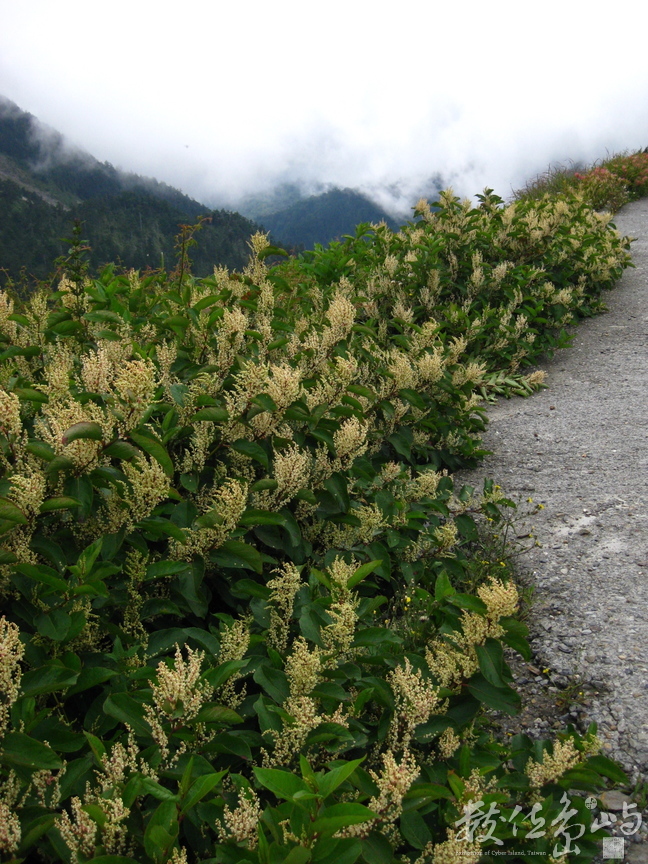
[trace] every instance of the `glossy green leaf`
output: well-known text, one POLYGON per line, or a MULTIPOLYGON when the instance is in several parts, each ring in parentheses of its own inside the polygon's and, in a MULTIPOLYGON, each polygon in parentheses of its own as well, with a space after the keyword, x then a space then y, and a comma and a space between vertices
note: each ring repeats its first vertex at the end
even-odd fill
POLYGON ((74 509, 80 506, 80 502, 69 496, 60 496, 47 499, 41 504, 39 512, 44 513, 58 510, 69 509, 74 509))
POLYGON ((227 540, 216 550, 210 554, 210 560, 222 567, 241 568, 252 570, 260 574, 263 572, 263 560, 259 552, 252 546, 241 541, 231 540, 227 540))
POLYGON ((68 668, 57 661, 53 661, 38 668, 29 671, 23 675, 21 685, 23 696, 35 696, 65 690, 76 683, 79 673, 68 668))
POLYGON ((195 780, 191 786, 187 794, 181 802, 182 806, 181 815, 183 815, 190 810, 216 787, 227 773, 227 771, 219 771, 221 772, 203 775, 195 780))
POLYGON ((151 733, 149 725, 145 718, 144 710, 141 704, 126 693, 112 693, 105 701, 103 705, 103 711, 107 714, 123 723, 130 725, 137 734, 150 738, 151 733))
POLYGON ((103 432, 101 427, 98 423, 87 421, 82 421, 68 428, 63 434, 61 440, 61 444, 66 445, 78 439, 88 439, 98 441, 103 441, 103 432))
POLYGON ((4 519, 17 524, 28 524, 28 519, 19 507, 13 502, 6 498, 1 497, 0 500, 0 519, 4 519))
POLYGON ((218 407, 205 407, 196 412, 191 418, 191 422, 205 422, 224 423, 228 421, 229 417, 228 411, 224 408, 218 407))
POLYGON ((174 471, 173 463, 169 456, 167 451, 164 446, 159 440, 137 432, 131 432, 130 437, 134 443, 159 463, 165 473, 169 477, 173 477, 174 471))
POLYGON ((271 467, 268 456, 265 450, 256 442, 241 438, 231 444, 232 449, 258 462, 267 470, 271 467))
POLYGON ((22 732, 15 731, 5 734, 0 744, 0 760, 11 767, 22 767, 46 770, 60 770, 64 764, 50 747, 22 732))
POLYGON ((467 685, 468 691, 478 700, 489 707, 513 715, 519 712, 521 705, 521 698, 511 687, 497 687, 490 683, 482 674, 479 673, 471 678, 467 685))
POLYGON ((290 772, 279 769, 253 767, 253 772, 258 782, 264 787, 268 789, 279 798, 287 800, 293 800, 296 793, 300 792, 309 793, 310 791, 302 779, 290 772))
POLYGON ((318 779, 318 790, 322 797, 326 798, 351 776, 358 766, 364 761, 366 756, 359 759, 350 761, 341 766, 332 769, 322 777, 318 779))

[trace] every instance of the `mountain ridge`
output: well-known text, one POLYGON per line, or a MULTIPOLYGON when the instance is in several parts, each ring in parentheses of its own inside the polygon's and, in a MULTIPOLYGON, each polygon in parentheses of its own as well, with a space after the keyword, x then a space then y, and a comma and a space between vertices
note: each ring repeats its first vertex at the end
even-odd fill
POLYGON ((4 217, 0 222, 0 270, 12 281, 19 279, 24 267, 33 278, 42 279, 49 275, 53 260, 64 252, 66 244, 62 238, 69 236, 75 218, 83 221, 83 232, 91 248, 91 265, 96 268, 113 261, 137 269, 164 266, 175 259, 175 239, 181 225, 206 216, 198 246, 191 251, 196 275, 206 275, 217 265, 241 270, 249 255, 248 240, 260 226, 238 213, 214 209, 155 179, 122 171, 67 142, 63 136, 5 98, 0 96, 0 203, 4 217))

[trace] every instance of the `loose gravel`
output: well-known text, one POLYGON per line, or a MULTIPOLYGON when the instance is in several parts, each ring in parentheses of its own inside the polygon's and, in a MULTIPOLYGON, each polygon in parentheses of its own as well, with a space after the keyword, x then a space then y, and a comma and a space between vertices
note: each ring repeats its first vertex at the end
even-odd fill
MULTIPOLYGON (((482 441, 492 453, 476 471, 457 474, 456 481, 481 488, 483 477, 491 477, 528 512, 527 498, 545 507, 515 526, 518 534, 532 533, 541 545, 530 549, 519 561, 520 580, 534 589, 528 620, 534 661, 528 664, 516 659, 512 667, 524 706, 521 718, 503 721, 505 728, 543 737, 571 722, 582 731, 595 720, 605 754, 621 763, 634 784, 648 781, 648 199, 623 207, 614 220, 619 231, 636 239, 631 248, 634 265, 604 299, 610 311, 578 325, 573 331, 573 343, 541 366, 546 371, 548 388, 526 399, 503 400, 488 408, 489 425, 482 441)), ((635 840, 646 839, 643 830, 635 840)))

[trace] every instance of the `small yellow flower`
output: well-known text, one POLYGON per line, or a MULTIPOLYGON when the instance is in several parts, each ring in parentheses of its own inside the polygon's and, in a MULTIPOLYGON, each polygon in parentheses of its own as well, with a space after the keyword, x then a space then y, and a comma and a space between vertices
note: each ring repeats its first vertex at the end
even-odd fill
POLYGON ((533 498, 529 497, 528 499, 527 497, 527 502, 529 503, 533 503, 533 498))
POLYGON ((537 507, 538 510, 542 510, 546 508, 545 507, 543 504, 538 504, 537 507))
POLYGON ((405 598, 405 602, 408 603, 412 602, 411 601, 411 597, 407 596, 405 598))

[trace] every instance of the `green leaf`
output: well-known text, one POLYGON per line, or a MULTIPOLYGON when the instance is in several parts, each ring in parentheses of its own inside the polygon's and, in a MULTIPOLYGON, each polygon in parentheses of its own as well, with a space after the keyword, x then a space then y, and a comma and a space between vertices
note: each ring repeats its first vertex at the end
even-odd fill
POLYGON ((167 451, 164 446, 158 439, 136 432, 131 432, 130 437, 138 447, 139 447, 158 462, 168 477, 173 477, 174 471, 173 463, 169 456, 167 451))
POLYGON ((87 667, 83 668, 76 682, 67 692, 68 697, 103 683, 118 675, 117 671, 103 667, 96 667, 87 667))
POLYGON ((217 509, 212 509, 207 512, 197 517, 194 521, 193 525, 197 528, 212 528, 223 523, 223 518, 217 509))
POLYGON ((531 650, 528 641, 523 637, 521 637, 516 634, 506 633, 501 637, 505 644, 517 651, 525 660, 530 661, 532 658, 531 650))
POLYGON ((47 462, 51 462, 54 458, 56 454, 52 447, 44 442, 37 440, 31 439, 26 446, 26 451, 47 462))
POLYGON ((298 792, 309 793, 311 792, 303 780, 290 772, 284 771, 279 769, 265 768, 255 768, 253 770, 257 780, 262 786, 270 790, 276 796, 288 800, 295 801, 294 797, 298 792))
POLYGON ((313 848, 313 855, 312 860, 318 864, 354 864, 362 853, 362 846, 359 840, 354 838, 334 839, 326 836, 321 843, 317 842, 313 848))
POLYGON ((258 443, 241 438, 231 444, 232 449, 258 462, 267 470, 271 467, 268 456, 265 450, 258 443))
POLYGON ((513 715, 519 712, 521 705, 521 699, 518 693, 508 686, 504 687, 493 686, 482 674, 478 673, 471 678, 466 687, 472 695, 481 702, 491 708, 513 715))
POLYGON ((404 797, 408 800, 420 798, 428 800, 446 799, 450 800, 454 797, 452 791, 446 787, 438 784, 430 783, 412 785, 404 797))
POLYGON ((5 565, 15 563, 19 560, 15 554, 11 552, 4 550, 0 550, 0 565, 5 565))
POLYGON ((341 473, 336 472, 324 482, 324 487, 333 497, 339 508, 340 512, 345 513, 350 509, 351 504, 348 489, 347 479, 341 473))
POLYGON ((425 410, 428 406, 428 404, 421 394, 417 391, 409 388, 403 388, 399 390, 399 396, 403 401, 407 402, 414 407, 420 410, 425 410))
POLYGON ((87 439, 99 441, 103 441, 103 432, 101 426, 94 422, 86 421, 82 421, 68 428, 63 434, 61 440, 62 445, 66 445, 77 439, 87 439))
POLYGON ((270 666, 266 660, 266 663, 259 666, 253 677, 255 682, 259 684, 274 701, 280 704, 286 700, 289 694, 289 687, 286 675, 284 671, 270 666))
MULTIPOLYGON (((247 509, 239 521, 240 525, 248 526, 259 525, 285 525, 285 517, 280 513, 263 510, 253 509, 247 509)), ((275 488, 279 485, 276 480, 264 480, 254 485, 257 487, 261 484, 273 484, 272 486, 264 485, 264 488, 275 488)), ((260 491, 256 489, 253 491, 260 491)))
POLYGON ((0 519, 4 519, 17 524, 28 524, 28 519, 15 503, 4 497, 0 497, 0 519))
POLYGON ((58 642, 64 641, 70 629, 72 621, 70 615, 62 609, 52 609, 49 613, 45 613, 37 616, 35 620, 35 624, 38 630, 39 634, 58 642))
POLYGON ((241 541, 233 540, 226 540, 218 549, 211 553, 209 557, 211 561, 223 567, 227 567, 242 568, 252 570, 259 574, 263 573, 263 561, 259 552, 252 546, 241 541))
POLYGON ((394 860, 392 846, 384 835, 378 830, 373 830, 367 837, 362 840, 363 856, 364 860, 373 864, 393 864, 394 860))
POLYGON ((228 411, 224 408, 218 407, 204 407, 193 415, 190 422, 192 423, 200 421, 208 421, 216 423, 223 423, 228 421, 229 417, 228 411))
POLYGON ((91 733, 85 731, 83 733, 87 740, 98 765, 101 765, 104 755, 105 757, 106 750, 105 746, 101 740, 91 733))
MULTIPOLYGON (((278 488, 278 484, 277 480, 270 478, 265 478, 256 482, 250 486, 250 492, 256 492, 266 490, 274 490, 278 488)), ((270 511, 253 511, 251 512, 265 513, 270 511)))
POLYGON ((152 534, 157 537, 167 535, 172 537, 183 545, 187 544, 187 537, 180 527, 169 520, 162 517, 149 517, 135 524, 135 528, 152 534))
POLYGON ((151 777, 143 776, 141 779, 142 788, 149 794, 158 800, 178 802, 178 795, 165 787, 151 777))
POLYGON ((74 462, 69 457, 62 455, 58 455, 51 459, 45 470, 47 474, 56 474, 61 471, 66 471, 74 468, 74 462))
POLYGON ((39 512, 44 513, 58 510, 69 509, 73 509, 80 506, 80 502, 73 498, 68 496, 58 496, 47 499, 40 506, 39 512))
POLYGON ((284 519, 283 527, 287 532, 293 546, 297 546, 301 543, 302 537, 299 525, 292 512, 288 508, 284 507, 280 512, 284 519))
POLYGON ((454 594, 455 590, 451 583, 447 573, 444 569, 437 578, 435 585, 435 600, 440 603, 444 598, 454 594))
POLYGON ((47 585, 59 593, 64 594, 68 591, 69 587, 68 583, 62 579, 56 571, 44 565, 17 564, 14 569, 33 580, 41 583, 47 585))
POLYGON ((497 687, 506 687, 508 683, 503 679, 504 661, 503 650, 501 644, 496 640, 492 638, 487 638, 483 646, 475 644, 475 648, 481 672, 487 681, 497 687))
POLYGON ((300 845, 293 847, 286 857, 282 859, 282 864, 307 864, 311 859, 311 854, 310 850, 300 845))
POLYGON ((586 763, 588 767, 593 769, 602 775, 617 783, 627 783, 628 779, 627 775, 618 764, 607 757, 599 754, 588 758, 586 763))
POLYGON ((21 346, 11 346, 0 354, 0 360, 9 359, 18 356, 33 357, 41 353, 41 349, 37 346, 19 347, 21 346))
POLYGON ((188 812, 192 808, 200 801, 220 782, 227 772, 225 769, 224 771, 200 776, 194 782, 190 788, 186 796, 181 802, 182 805, 181 816, 188 812))
POLYGON ((38 840, 54 826, 57 817, 53 814, 45 814, 33 819, 23 822, 21 839, 18 851, 20 858, 24 856, 34 847, 38 840))
POLYGON ((252 403, 263 411, 271 413, 277 411, 277 405, 267 392, 256 395, 252 400, 252 403))
POLYGON ((113 442, 103 450, 103 454, 110 457, 128 461, 138 455, 138 450, 126 441, 120 440, 113 442))
POLYGON ((378 559, 366 563, 360 566, 347 580, 347 587, 350 589, 354 587, 358 584, 371 573, 375 571, 382 563, 382 560, 378 559))
POLYGON ((412 810, 402 814, 400 818, 400 828, 402 836, 416 849, 421 850, 425 848, 426 844, 432 841, 432 835, 421 814, 416 810, 412 810))
POLYGON ((11 766, 50 770, 57 770, 63 768, 63 763, 51 748, 22 732, 9 732, 3 738, 1 744, 0 761, 11 766))
POLYGON ((447 602, 462 609, 465 609, 480 614, 484 614, 487 610, 486 604, 478 597, 469 594, 461 593, 454 593, 449 597, 447 598, 447 602))
POLYGON ((170 850, 179 832, 177 808, 175 801, 162 801, 149 820, 144 835, 144 845, 147 855, 158 864, 168 861, 170 850))
POLYGON ((145 581, 170 576, 184 571, 190 566, 188 562, 184 561, 160 561, 150 564, 147 568, 144 577, 145 581))
POLYGON ((221 295, 215 294, 211 294, 211 295, 204 297, 193 305, 192 309, 198 312, 211 306, 218 302, 221 298, 221 295))
POLYGON ((323 798, 327 797, 353 774, 357 767, 363 762, 366 757, 348 762, 343 765, 333 769, 318 780, 318 788, 319 792, 323 798))
POLYGON ((232 709, 222 705, 208 703, 202 706, 196 718, 196 722, 203 723, 218 723, 224 725, 231 725, 243 722, 243 718, 232 709))
POLYGON ((258 597, 267 600, 271 597, 271 590, 264 584, 246 578, 238 580, 230 587, 235 596, 258 597))
POLYGON ((38 668, 25 673, 22 678, 21 685, 22 694, 26 696, 35 696, 67 689, 76 683, 79 673, 64 666, 58 661, 53 661, 38 668))
MULTIPOLYGON (((79 502, 79 508, 76 514, 78 519, 84 519, 88 518, 91 512, 94 498, 94 491, 92 482, 87 475, 76 477, 68 477, 64 486, 64 491, 65 495, 75 499, 79 502)), ((55 460, 47 467, 51 468, 55 460)))
POLYGON ((266 247, 256 254, 259 260, 263 260, 267 257, 272 256, 287 256, 288 254, 286 251, 279 247, 270 245, 266 247))
POLYGON ((246 664, 246 660, 230 660, 223 663, 218 666, 211 668, 204 673, 203 677, 215 690, 223 685, 234 673, 238 671, 246 664))
POLYGON ((320 816, 314 823, 312 827, 313 832, 321 835, 329 835, 348 825, 358 824, 378 818, 378 814, 362 804, 352 803, 342 803, 333 805, 323 810, 320 816))
POLYGON ((383 627, 369 627, 357 631, 352 647, 356 647, 373 646, 387 644, 394 644, 401 645, 403 640, 401 636, 394 631, 383 627))
POLYGON ((17 388, 13 391, 22 401, 31 401, 42 404, 46 403, 50 400, 47 394, 31 388, 17 388))
POLYGON ((123 723, 130 725, 137 734, 150 739, 151 733, 149 726, 145 719, 144 709, 141 704, 126 693, 114 693, 107 697, 103 706, 103 712, 123 723))
POLYGON ((204 588, 202 584, 204 573, 204 569, 203 562, 197 561, 193 561, 188 570, 183 571, 176 576, 174 582, 176 583, 178 593, 175 599, 182 599, 193 614, 202 619, 206 615, 208 606, 207 599, 204 588))

